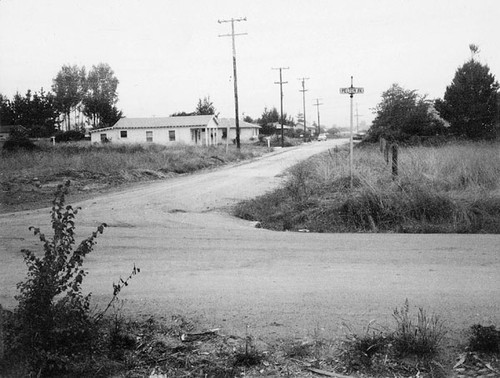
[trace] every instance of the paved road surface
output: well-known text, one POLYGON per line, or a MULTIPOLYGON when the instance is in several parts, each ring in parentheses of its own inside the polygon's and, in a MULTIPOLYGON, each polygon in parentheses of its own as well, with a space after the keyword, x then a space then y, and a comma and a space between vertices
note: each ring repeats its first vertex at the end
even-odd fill
MULTIPOLYGON (((243 335, 248 324, 252 334, 266 338, 310 335, 317 331, 339 333, 342 322, 358 327, 366 326, 372 318, 382 323, 390 322, 392 310, 403 305, 407 297, 412 305, 423 306, 447 319, 449 325, 457 329, 476 323, 500 325, 500 235, 311 234, 269 231, 254 228, 252 223, 232 218, 225 210, 238 200, 258 195, 281 183, 285 169, 300 160, 333 146, 338 141, 328 141, 282 151, 251 162, 135 187, 79 203, 82 209, 77 219, 77 230, 82 237, 88 235, 101 221, 109 224, 87 262, 89 273, 85 285, 101 303, 109 299, 113 281, 128 274, 135 263, 142 271, 123 292, 122 298, 127 301, 123 311, 138 314, 153 314, 166 317, 179 314, 198 319, 206 326, 223 328, 229 332, 243 335)), ((25 272, 20 249, 41 246, 26 228, 31 225, 42 226, 48 231, 48 209, 0 215, 0 303, 7 307, 14 307, 15 283, 21 280, 25 272)))

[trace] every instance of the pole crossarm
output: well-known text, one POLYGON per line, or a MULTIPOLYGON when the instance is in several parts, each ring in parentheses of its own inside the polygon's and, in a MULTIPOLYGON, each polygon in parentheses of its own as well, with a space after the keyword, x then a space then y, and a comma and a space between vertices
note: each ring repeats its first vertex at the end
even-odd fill
POLYGON ((236 22, 243 21, 247 21, 247 18, 245 17, 241 18, 233 18, 225 20, 218 20, 218 23, 235 22, 236 20, 236 22))
MULTIPOLYGON (((218 37, 233 37, 233 34, 221 34, 223 35, 218 35, 218 37)), ((248 35, 248 33, 235 33, 234 36, 248 35)))

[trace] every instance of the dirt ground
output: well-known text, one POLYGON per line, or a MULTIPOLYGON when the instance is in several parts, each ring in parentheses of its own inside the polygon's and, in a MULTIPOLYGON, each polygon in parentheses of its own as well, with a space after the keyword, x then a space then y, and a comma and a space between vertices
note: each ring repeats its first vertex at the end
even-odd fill
MULTIPOLYGON (((208 328, 220 328, 231 334, 244 336, 247 328, 254 337, 264 340, 300 337, 316 334, 338 336, 345 331, 343 323, 360 330, 374 319, 381 325, 391 323, 392 309, 402 306, 407 297, 412 308, 420 306, 440 315, 452 330, 451 337, 461 339, 461 331, 474 323, 500 325, 500 235, 441 235, 281 233, 255 228, 253 223, 233 218, 228 212, 232 205, 243 198, 252 198, 273 188, 283 180, 283 172, 294 163, 334 146, 338 141, 334 140, 283 150, 255 160, 214 170, 121 189, 78 202, 82 209, 77 217, 77 234, 83 238, 102 222, 110 225, 100 237, 93 253, 88 256, 86 286, 98 304, 104 304, 112 294, 112 282, 128 275, 134 264, 142 270, 122 292, 123 312, 135 315, 156 315, 167 318, 177 314, 197 320, 208 328)), ((24 277, 25 269, 20 251, 23 247, 40 251, 40 244, 27 229, 33 224, 49 232, 49 209, 0 214, 0 304, 11 309, 15 304, 16 284, 24 277)))

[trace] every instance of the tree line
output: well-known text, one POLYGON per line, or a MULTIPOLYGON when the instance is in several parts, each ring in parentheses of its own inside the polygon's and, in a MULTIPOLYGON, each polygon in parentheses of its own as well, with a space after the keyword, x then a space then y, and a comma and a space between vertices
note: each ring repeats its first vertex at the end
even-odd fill
POLYGON ((52 136, 58 130, 67 130, 81 129, 86 126, 99 128, 111 126, 123 117, 123 112, 116 107, 118 99, 117 89, 119 82, 110 66, 106 63, 99 63, 98 65, 94 65, 87 74, 85 66, 80 67, 76 65, 64 65, 53 80, 52 91, 46 92, 43 88, 38 92, 27 91, 24 96, 19 93, 15 94, 12 99, 0 94, 0 124, 5 125, 19 125, 25 127, 30 137, 45 137, 52 136))
POLYGON ((488 66, 479 62, 475 57, 480 49, 472 43, 469 47, 471 51, 471 58, 456 70, 453 80, 447 87, 442 99, 429 100, 425 95, 418 94, 416 90, 408 90, 395 83, 388 90, 382 93, 382 100, 374 110, 376 116, 367 135, 367 141, 376 141, 382 138, 391 141, 409 142, 421 140, 423 138, 438 136, 453 136, 458 138, 475 139, 493 139, 500 135, 500 121, 499 112, 500 106, 499 85, 488 66))

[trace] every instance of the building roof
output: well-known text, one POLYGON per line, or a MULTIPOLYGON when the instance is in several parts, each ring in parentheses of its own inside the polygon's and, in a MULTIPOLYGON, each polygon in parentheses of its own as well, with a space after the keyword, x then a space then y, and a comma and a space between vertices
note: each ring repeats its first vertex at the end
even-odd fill
MULTIPOLYGON (((219 118, 218 121, 219 127, 224 128, 234 128, 236 127, 235 122, 235 118, 219 118)), ((261 128, 261 126, 256 124, 250 123, 243 121, 239 120, 239 127, 242 128, 261 128)))
POLYGON ((193 116, 163 117, 143 118, 121 118, 114 126, 101 129, 92 130, 89 132, 101 132, 106 130, 117 129, 155 128, 187 127, 198 126, 206 126, 213 118, 217 124, 217 118, 213 115, 195 115, 193 116))

